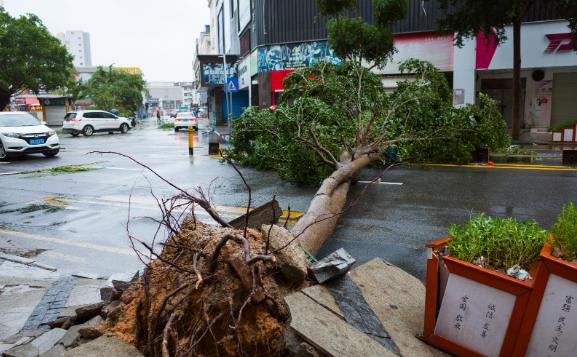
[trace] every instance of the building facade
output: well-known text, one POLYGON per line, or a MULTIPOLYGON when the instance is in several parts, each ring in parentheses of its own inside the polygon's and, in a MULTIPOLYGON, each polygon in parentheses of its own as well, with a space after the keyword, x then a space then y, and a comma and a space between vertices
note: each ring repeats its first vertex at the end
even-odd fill
POLYGON ((173 82, 147 82, 147 89, 148 93, 146 99, 146 106, 150 112, 153 108, 157 108, 163 111, 165 115, 177 112, 184 102, 184 88, 173 82))
POLYGON ((68 51, 74 58, 73 62, 75 67, 88 67, 92 66, 92 62, 90 41, 90 37, 89 33, 81 31, 67 31, 64 33, 60 33, 56 36, 64 45, 68 51))
MULTIPOLYGON (((315 0, 210 0, 211 12, 211 30, 216 33, 217 53, 225 52, 229 58, 226 74, 221 63, 222 56, 202 59, 203 65, 198 68, 198 76, 215 81, 205 83, 222 92, 228 77, 236 76, 238 92, 233 95, 244 99, 235 103, 268 107, 276 104, 283 91, 282 81, 290 72, 323 61, 341 63, 327 44, 326 18, 317 14, 315 0), (230 68, 233 56, 237 56, 236 62, 230 68)), ((455 105, 476 103, 482 91, 498 101, 504 118, 510 125, 512 120, 512 86, 513 68, 512 30, 507 28, 508 40, 498 46, 493 38, 486 38, 481 34, 474 39, 466 42, 463 48, 454 47, 453 35, 438 34, 437 21, 443 16, 436 1, 409 0, 408 16, 394 25, 396 53, 386 67, 374 71, 382 77, 385 88, 395 88, 397 80, 407 77, 400 74, 399 63, 411 58, 429 61, 445 74, 453 88, 455 105)), ((577 119, 577 103, 569 93, 577 93, 577 55, 572 50, 573 38, 557 9, 545 0, 537 0, 529 10, 522 28, 522 50, 524 119, 522 126, 524 135, 548 140, 547 128, 570 118, 577 119)), ((370 22, 372 18, 372 0, 359 0, 358 14, 370 22)), ((218 111, 218 101, 226 97, 216 93, 214 107, 218 111)))

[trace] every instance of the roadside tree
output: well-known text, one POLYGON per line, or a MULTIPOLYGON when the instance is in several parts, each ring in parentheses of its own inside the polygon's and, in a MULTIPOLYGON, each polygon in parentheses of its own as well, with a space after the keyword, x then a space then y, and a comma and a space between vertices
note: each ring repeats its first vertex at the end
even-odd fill
POLYGON ((81 98, 89 98, 93 100, 97 109, 106 110, 108 111, 114 108, 119 109, 122 115, 135 113, 143 102, 143 93, 145 93, 145 82, 141 74, 133 74, 118 70, 114 70, 112 66, 106 69, 100 66, 90 79, 85 83, 80 84, 77 89, 76 97, 81 98))
POLYGON ((10 15, 0 6, 0 112, 10 103, 10 97, 26 89, 36 93, 42 89, 48 91, 69 87, 73 84, 73 77, 74 69, 71 56, 59 40, 52 36, 39 18, 32 14, 15 18, 10 15))
MULTIPOLYGON (((511 25, 513 29, 513 102, 512 135, 515 140, 519 138, 521 126, 521 65, 522 61, 521 54, 521 24, 525 19, 531 7, 536 4, 537 0, 505 0, 488 2, 475 0, 440 0, 439 4, 445 15, 439 22, 440 28, 444 31, 455 33, 455 41, 457 46, 463 46, 463 41, 468 38, 474 38, 478 33, 483 32, 489 38, 495 31, 497 43, 501 43, 507 40, 505 27, 511 25)), ((559 9, 561 14, 570 21, 570 28, 577 37, 577 0, 553 0, 547 2, 549 7, 559 9)))
POLYGON ((485 97, 480 107, 468 106, 461 109, 453 109, 451 101, 451 93, 445 77, 428 63, 412 60, 402 66, 403 71, 415 75, 415 80, 402 82, 392 94, 386 94, 380 78, 370 71, 370 67, 385 65, 395 51, 390 25, 405 14, 407 5, 405 0, 374 0, 375 25, 366 24, 361 19, 346 17, 355 1, 325 1, 317 0, 322 15, 334 15, 328 24, 330 46, 346 61, 340 66, 323 63, 297 72, 288 76, 284 83, 283 103, 274 110, 249 109, 235 124, 232 140, 233 148, 229 154, 240 163, 277 171, 286 180, 314 185, 322 182, 306 213, 295 226, 292 232, 301 245, 314 254, 332 233, 339 217, 344 212, 348 191, 358 172, 369 164, 395 157, 395 151, 415 161, 443 160, 456 161, 467 160, 475 146, 495 148, 508 144, 505 124, 492 101, 485 97), (491 137, 474 142, 470 139, 483 134, 491 137))

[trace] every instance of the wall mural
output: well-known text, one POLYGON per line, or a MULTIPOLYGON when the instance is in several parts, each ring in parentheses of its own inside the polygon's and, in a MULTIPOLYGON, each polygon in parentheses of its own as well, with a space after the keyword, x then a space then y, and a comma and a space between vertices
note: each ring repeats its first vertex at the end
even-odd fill
POLYGON ((258 48, 258 71, 263 72, 290 69, 297 69, 311 66, 320 62, 325 61, 335 64, 339 64, 343 61, 335 55, 333 50, 329 48, 326 41, 312 42, 264 47, 258 48))
MULTIPOLYGON (((206 63, 202 65, 202 85, 216 85, 223 84, 225 80, 224 76, 223 63, 206 63)), ((227 63, 227 75, 229 78, 233 77, 237 77, 237 65, 235 64, 227 63)))

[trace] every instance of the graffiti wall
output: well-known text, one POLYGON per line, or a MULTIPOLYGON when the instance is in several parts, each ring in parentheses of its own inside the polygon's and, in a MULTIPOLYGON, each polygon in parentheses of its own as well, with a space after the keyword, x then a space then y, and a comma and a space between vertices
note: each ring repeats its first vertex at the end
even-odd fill
MULTIPOLYGON (((202 65, 202 85, 217 85, 225 83, 225 76, 223 63, 206 63, 202 65)), ((237 68, 236 64, 227 63, 227 77, 237 77, 237 68)))
POLYGON ((332 49, 329 48, 326 41, 291 44, 274 46, 262 47, 258 49, 258 72, 274 71, 288 69, 297 69, 311 66, 320 62, 324 61, 336 64, 339 64, 343 61, 335 55, 332 49))

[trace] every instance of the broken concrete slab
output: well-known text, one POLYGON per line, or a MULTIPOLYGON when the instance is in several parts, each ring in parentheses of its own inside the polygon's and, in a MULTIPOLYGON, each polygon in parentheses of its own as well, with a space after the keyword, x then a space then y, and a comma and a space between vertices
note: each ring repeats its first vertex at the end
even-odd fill
POLYGON ((92 304, 80 307, 75 310, 76 316, 75 323, 82 323, 87 321, 100 314, 102 309, 106 303, 100 302, 98 303, 92 304))
POLYGON ((58 269, 52 266, 40 263, 35 262, 30 265, 41 269, 47 270, 52 272, 56 272, 57 270, 58 269))
MULTIPOLYGON (((348 273, 351 279, 356 283, 364 298, 379 319, 391 338, 399 348, 402 356, 446 356, 445 354, 426 344, 416 337, 422 333, 425 289, 420 281, 396 266, 377 258, 355 269, 348 273)), ((319 285, 303 289, 303 293, 310 297, 322 306, 328 309, 335 314, 344 318, 344 314, 331 292, 326 286, 319 285)))
POLYGON ((143 355, 131 345, 121 340, 116 337, 104 335, 94 340, 73 349, 67 350, 64 355, 66 357, 107 357, 111 356, 120 357, 142 357, 143 355))
POLYGON ((84 326, 78 331, 81 337, 86 340, 92 340, 97 338, 103 335, 102 331, 98 330, 96 327, 92 326, 84 326))
POLYGON ((279 251, 275 253, 275 255, 278 261, 277 262, 282 274, 288 279, 298 284, 303 283, 307 275, 308 263, 305 253, 298 244, 298 241, 294 240, 294 236, 287 230, 285 228, 274 225, 263 225, 261 228, 261 232, 264 237, 268 237, 271 251, 279 251))
POLYGON ((45 353, 39 356, 42 357, 63 357, 66 350, 65 347, 60 344, 57 344, 45 353))
POLYGON ((20 357, 37 356, 43 354, 53 348, 66 333, 66 330, 55 328, 47 332, 33 340, 32 342, 16 347, 4 352, 4 356, 13 357, 20 357))
POLYGON ((292 320, 290 325, 301 337, 314 346, 330 356, 341 356, 387 357, 399 356, 385 348, 369 337, 351 326, 325 308, 314 301, 304 294, 297 292, 285 298, 291 312, 292 320))
POLYGON ((72 274, 70 274, 74 277, 89 279, 96 280, 102 279, 103 277, 97 274, 82 272, 77 272, 72 274))
POLYGON ((344 275, 352 266, 356 261, 347 251, 341 248, 325 257, 312 265, 310 268, 316 279, 321 284, 336 277, 344 275))
POLYGON ((11 261, 5 261, 0 267, 0 285, 7 285, 16 283, 20 284, 24 284, 38 286, 43 286, 51 283, 55 281, 60 277, 59 273, 50 271, 32 266, 13 262, 11 261))
POLYGON ((102 301, 100 294, 100 289, 107 283, 103 280, 98 280, 86 279, 80 278, 82 279, 76 279, 76 284, 72 290, 65 305, 65 307, 77 306, 94 304, 102 301))
MULTIPOLYGON (((277 200, 272 200, 250 211, 248 221, 248 228, 260 229, 262 225, 267 225, 274 224, 278 222, 279 218, 282 214, 282 210, 277 200)), ((246 222, 246 214, 245 214, 229 222, 231 226, 237 229, 244 229, 246 222)))
POLYGON ((17 291, 5 292, 0 296, 0 340, 4 339, 17 333, 21 330, 34 310, 36 306, 42 299, 46 290, 42 288, 32 288, 25 291, 15 292, 17 291))
POLYGON ((129 282, 131 283, 135 281, 139 278, 139 274, 140 275, 138 270, 134 271, 133 271, 122 273, 117 273, 113 274, 106 280, 106 284, 102 286, 106 286, 113 287, 113 283, 112 283, 114 280, 119 281, 129 282))
POLYGON ((80 325, 74 325, 76 326, 71 326, 67 331, 65 335, 63 336, 59 342, 61 344, 66 348, 76 347, 77 346, 81 336, 80 335, 79 330, 84 326, 80 325))
POLYGON ((127 290, 130 286, 133 283, 129 282, 116 280, 112 280, 112 284, 114 289, 118 291, 123 292, 127 290))
POLYGON ((14 255, 7 254, 0 252, 0 259, 3 260, 10 261, 16 263, 27 265, 33 264, 36 261, 33 259, 31 259, 14 255))

